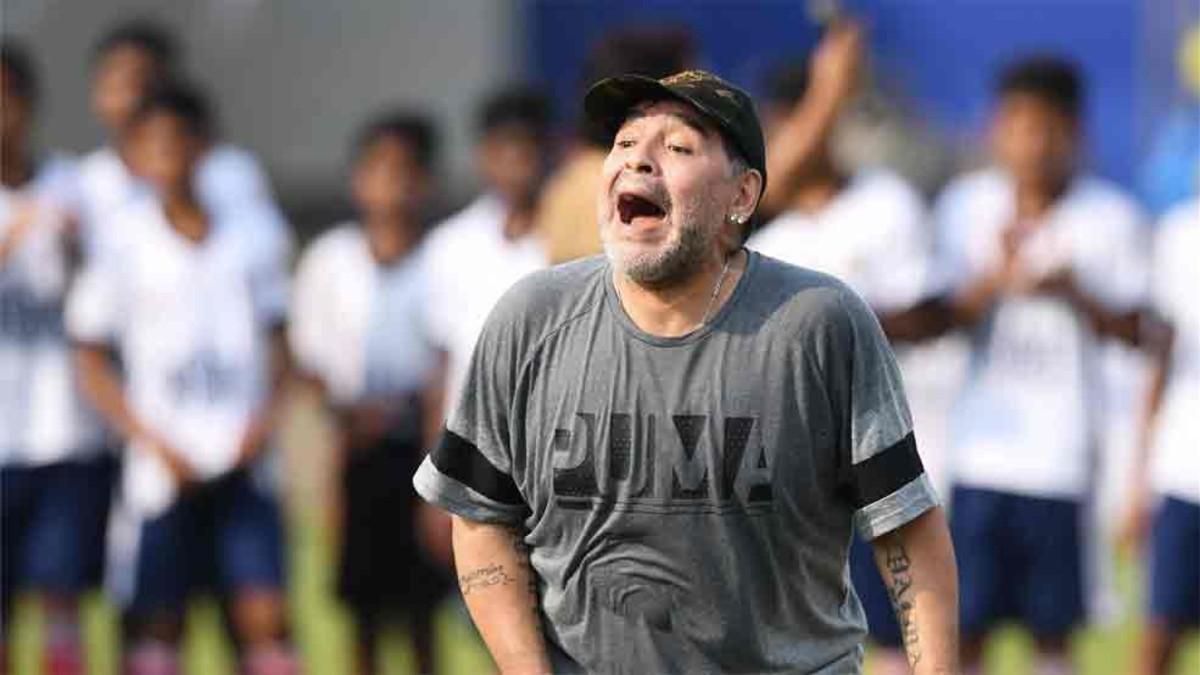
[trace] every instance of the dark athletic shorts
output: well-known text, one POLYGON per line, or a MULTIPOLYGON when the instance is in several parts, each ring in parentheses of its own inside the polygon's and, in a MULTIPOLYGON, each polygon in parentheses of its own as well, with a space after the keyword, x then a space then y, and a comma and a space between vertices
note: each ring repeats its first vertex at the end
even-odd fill
POLYGON ((444 597, 450 587, 451 573, 428 558, 417 541, 414 520, 418 497, 412 487, 411 478, 421 457, 420 446, 414 442, 386 440, 370 448, 352 451, 343 472, 344 523, 342 532, 338 584, 339 595, 361 621, 383 614, 408 614, 429 609, 444 597))
POLYGON ((0 468, 0 593, 6 610, 16 590, 32 590, 73 594, 98 586, 102 580, 105 555, 105 538, 117 462, 111 453, 102 452, 91 458, 37 466, 17 466, 0 468))
POLYGON ((1080 504, 1070 500, 1032 497, 982 489, 955 487, 952 498, 951 525, 960 578, 961 631, 965 638, 979 638, 999 622, 1008 619, 1018 620, 1036 637, 1065 637, 1083 618, 1084 612, 1080 504))
POLYGON ((1196 627, 1200 622, 1200 504, 1166 496, 1160 506, 1153 525, 1150 559, 1150 616, 1174 628, 1196 627))

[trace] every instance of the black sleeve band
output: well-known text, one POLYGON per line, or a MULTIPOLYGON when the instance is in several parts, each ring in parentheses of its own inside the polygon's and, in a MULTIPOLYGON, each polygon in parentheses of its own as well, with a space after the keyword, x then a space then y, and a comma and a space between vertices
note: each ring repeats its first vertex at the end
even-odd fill
POLYGON ((496 469, 471 442, 447 429, 443 433, 438 445, 429 455, 433 464, 440 472, 485 496, 495 501, 508 505, 526 505, 512 477, 496 469))
POLYGON ((917 451, 914 434, 910 432, 898 442, 865 460, 850 467, 848 488, 854 508, 862 508, 892 494, 924 473, 924 469, 917 451))

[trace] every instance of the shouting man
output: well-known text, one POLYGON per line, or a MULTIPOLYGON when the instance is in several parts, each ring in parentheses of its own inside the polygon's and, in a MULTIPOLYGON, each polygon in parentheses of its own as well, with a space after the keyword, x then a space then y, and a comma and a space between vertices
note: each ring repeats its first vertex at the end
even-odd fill
POLYGON ((496 306, 476 347, 466 384, 441 442, 418 471, 414 484, 426 499, 452 512, 454 550, 462 593, 501 672, 858 673, 866 621, 846 571, 852 524, 872 543, 896 607, 910 659, 919 674, 957 670, 956 568, 943 515, 920 463, 895 359, 871 311, 848 287, 829 276, 787 265, 741 248, 744 230, 765 185, 765 150, 759 123, 748 95, 707 73, 688 71, 658 81, 633 75, 604 80, 589 90, 584 109, 613 138, 597 200, 606 255, 536 273, 516 285, 496 306))

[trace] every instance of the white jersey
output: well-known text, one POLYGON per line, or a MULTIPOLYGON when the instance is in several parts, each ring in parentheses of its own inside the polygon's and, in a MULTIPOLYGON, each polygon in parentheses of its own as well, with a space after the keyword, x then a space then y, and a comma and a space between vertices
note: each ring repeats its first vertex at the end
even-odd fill
POLYGON ((926 265, 929 258, 925 211, 919 195, 899 177, 887 171, 872 171, 854 177, 826 207, 815 213, 792 211, 783 213, 749 238, 748 247, 785 262, 830 274, 847 283, 878 312, 907 307, 917 301, 926 290, 926 265))
MULTIPOLYGON (((209 150, 196 169, 195 185, 198 199, 209 211, 219 216, 236 214, 242 208, 263 208, 277 211, 273 217, 260 219, 270 235, 261 239, 264 244, 288 247, 290 243, 286 223, 275 205, 266 174, 252 154, 231 144, 221 143, 209 150)), ((81 163, 78 200, 78 207, 84 224, 89 254, 104 245, 114 216, 127 206, 150 193, 151 188, 132 173, 114 148, 105 145, 87 155, 81 163)))
POLYGON ((1164 216, 1157 234, 1154 259, 1153 296, 1157 309, 1172 322, 1176 330, 1172 363, 1168 385, 1156 425, 1152 472, 1155 488, 1162 494, 1200 503, 1200 301, 1197 296, 1200 285, 1200 272, 1196 269, 1200 258, 1200 199, 1195 199, 1176 207, 1164 216))
POLYGON ((71 355, 62 320, 63 305, 71 273, 64 230, 67 226, 75 171, 74 162, 57 155, 42 163, 30 184, 15 190, 0 186, 0 240, 6 237, 15 220, 27 209, 32 209, 33 223, 18 246, 0 264, 0 466, 30 466, 75 459, 96 453, 103 445, 103 430, 98 418, 80 396, 71 365, 71 355))
MULTIPOLYGON (((1096 450, 1101 440, 1105 396, 1100 346, 1088 323, 1065 301, 1044 294, 1002 298, 972 333, 972 353, 968 376, 951 427, 955 480, 964 485, 1040 497, 1080 499, 1092 484, 1096 450)), ((1078 176, 1021 248, 1021 264, 1029 273, 1048 275, 1067 268, 1082 291, 1112 311, 1129 311, 1145 303, 1147 286, 1143 220, 1134 202, 1114 186, 1095 178, 1078 176)), ((962 288, 998 264, 1002 257, 1002 234, 1014 218, 1014 186, 999 170, 981 170, 952 182, 935 208, 942 265, 949 287, 962 288)))
POLYGON ((494 304, 511 285, 527 274, 547 266, 548 262, 543 246, 532 234, 512 242, 503 237, 503 228, 507 210, 499 197, 484 195, 436 227, 429 236, 421 254, 427 292, 425 323, 432 343, 447 353, 447 383, 444 409, 447 413, 453 409, 466 376, 472 352, 482 327, 494 304))
POLYGON ((387 266, 379 265, 371 254, 365 234, 353 223, 340 225, 316 239, 301 258, 296 275, 289 332, 290 343, 299 367, 323 379, 331 401, 342 405, 364 400, 409 395, 422 390, 428 383, 435 357, 423 330, 425 295, 417 254, 411 254, 387 266))
MULTIPOLYGON (((74 340, 117 344, 123 358, 126 396, 135 415, 181 452, 202 477, 216 476, 231 468, 252 415, 258 412, 268 392, 270 326, 283 323, 288 293, 285 259, 269 254, 251 235, 262 231, 259 219, 271 216, 256 208, 214 218, 206 238, 197 244, 178 234, 168 223, 157 200, 145 197, 128 206, 113 223, 123 234, 90 263, 73 288, 67 310, 67 328, 74 340)), ((126 496, 144 500, 147 511, 159 510, 171 502, 173 486, 156 457, 134 446, 126 455, 126 496)))
MULTIPOLYGON (((834 275, 849 285, 878 312, 898 310, 914 305, 932 290, 930 264, 931 246, 927 214, 919 194, 897 175, 887 171, 875 170, 856 175, 826 207, 816 213, 784 212, 749 238, 746 246, 779 260, 834 275)), ((952 395, 960 381, 966 350, 957 336, 917 345, 904 345, 896 348, 913 417, 915 433, 926 470, 940 493, 947 487, 948 478, 945 471, 947 414, 952 395)))

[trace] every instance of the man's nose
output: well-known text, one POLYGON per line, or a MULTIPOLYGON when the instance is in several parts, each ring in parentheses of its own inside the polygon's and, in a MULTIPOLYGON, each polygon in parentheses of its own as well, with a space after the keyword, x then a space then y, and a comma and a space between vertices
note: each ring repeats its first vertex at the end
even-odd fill
POLYGON ((646 150, 645 146, 639 144, 627 151, 624 165, 626 170, 636 173, 652 175, 656 173, 657 168, 655 163, 646 150))

